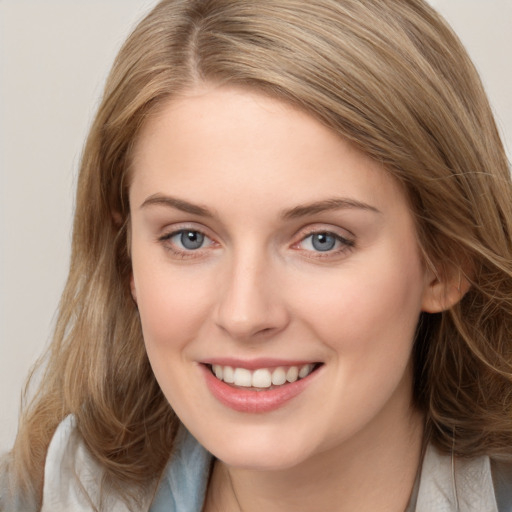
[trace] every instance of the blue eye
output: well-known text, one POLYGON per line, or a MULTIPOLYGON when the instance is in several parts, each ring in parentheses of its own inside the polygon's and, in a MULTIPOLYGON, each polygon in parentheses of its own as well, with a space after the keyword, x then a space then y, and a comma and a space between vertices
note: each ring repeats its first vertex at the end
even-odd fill
POLYGON ((204 258, 211 254, 209 250, 217 248, 218 244, 211 238, 198 229, 186 228, 177 229, 159 237, 158 241, 167 252, 173 257, 185 260, 185 259, 204 258))
POLYGON ((311 244, 314 249, 321 252, 329 251, 335 248, 337 239, 333 234, 327 233, 316 233, 311 235, 310 234, 311 240, 311 244))
POLYGON ((198 231, 190 230, 183 230, 173 233, 171 237, 169 237, 172 243, 176 244, 177 246, 186 250, 196 250, 202 247, 206 239, 205 235, 198 231))
POLYGON ((320 231, 311 233, 303 238, 298 245, 301 249, 317 253, 338 253, 354 246, 354 242, 339 235, 328 231, 320 231))

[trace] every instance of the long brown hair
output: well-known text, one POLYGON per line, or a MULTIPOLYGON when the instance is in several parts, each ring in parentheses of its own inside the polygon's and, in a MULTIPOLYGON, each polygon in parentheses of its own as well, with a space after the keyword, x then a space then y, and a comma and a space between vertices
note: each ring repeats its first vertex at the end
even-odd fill
POLYGON ((106 469, 106 489, 131 488, 135 500, 155 485, 170 455, 179 422, 157 385, 144 350, 138 315, 129 293, 130 261, 128 249, 129 223, 128 189, 131 152, 142 124, 173 96, 201 81, 227 83, 258 90, 303 109, 382 164, 405 186, 416 221, 419 241, 425 260, 439 276, 456 272, 472 286, 461 302, 441 314, 422 314, 415 344, 415 402, 426 414, 426 438, 443 450, 466 456, 481 454, 510 454, 512 443, 512 192, 508 163, 480 79, 459 40, 434 10, 420 0, 164 0, 139 24, 120 51, 106 85, 104 96, 84 150, 78 185, 70 274, 61 302, 54 339, 42 363, 45 372, 37 392, 22 414, 18 436, 11 457, 11 471, 27 495, 40 500, 45 454, 54 430, 65 416, 73 413, 88 450, 106 469))

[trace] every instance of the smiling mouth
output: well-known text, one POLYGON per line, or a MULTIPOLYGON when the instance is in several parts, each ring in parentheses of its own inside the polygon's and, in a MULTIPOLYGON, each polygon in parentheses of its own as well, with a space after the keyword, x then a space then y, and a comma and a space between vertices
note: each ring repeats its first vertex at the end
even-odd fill
POLYGON ((298 366, 281 366, 274 368, 260 368, 255 370, 251 370, 244 368, 220 365, 216 364, 208 366, 212 374, 219 380, 236 388, 241 388, 256 391, 265 391, 270 390, 290 384, 307 377, 321 366, 322 363, 309 363, 298 366))

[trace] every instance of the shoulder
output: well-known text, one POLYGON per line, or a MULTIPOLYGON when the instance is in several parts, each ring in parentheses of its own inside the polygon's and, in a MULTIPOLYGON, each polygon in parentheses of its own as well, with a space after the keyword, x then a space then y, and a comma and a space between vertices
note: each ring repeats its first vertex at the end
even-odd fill
POLYGON ((151 508, 151 512, 196 512, 202 509, 213 458, 211 454, 205 450, 191 434, 182 426, 179 431, 176 440, 176 447, 164 474, 156 496, 151 508))
POLYGON ((491 465, 492 476, 496 493, 496 499, 499 512, 512 512, 512 460, 506 460, 491 459, 490 465, 491 465))
POLYGON ((60 424, 54 434, 47 453, 44 475, 43 500, 41 512, 56 512, 72 510, 78 512, 100 509, 110 510, 114 512, 125 512, 129 509, 122 501, 113 496, 105 498, 101 493, 102 481, 104 472, 101 466, 90 454, 76 426, 76 422, 74 416, 68 416, 60 424))
POLYGON ((15 473, 12 469, 13 463, 13 458, 11 453, 2 453, 0 456, 0 511, 5 512, 17 512, 21 511, 30 512, 36 512, 38 506, 33 495, 28 496, 23 494, 15 473))
POLYGON ((464 512, 512 512, 512 464, 505 462, 498 462, 486 456, 465 459, 442 453, 430 444, 426 451, 421 470, 421 476, 417 501, 416 512, 425 512, 433 510, 446 512, 457 510, 464 512))
MULTIPOLYGON (((106 496, 101 492, 104 470, 89 452, 78 430, 74 416, 68 416, 58 427, 49 446, 45 466, 45 474, 42 512, 90 512, 90 510, 107 510, 111 512, 128 512, 129 508, 120 498, 112 495, 106 496)), ((140 506, 140 510, 151 510, 151 512, 196 512, 201 509, 206 489, 212 457, 183 426, 177 436, 175 450, 162 478, 153 503, 145 503, 140 506)))

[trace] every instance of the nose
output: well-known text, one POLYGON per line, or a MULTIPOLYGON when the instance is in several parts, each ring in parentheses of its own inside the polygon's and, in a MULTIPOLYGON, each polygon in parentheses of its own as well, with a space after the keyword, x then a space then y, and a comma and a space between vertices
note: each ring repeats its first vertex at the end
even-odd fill
POLYGON ((249 341, 269 337, 282 331, 289 324, 289 315, 278 273, 278 269, 269 261, 270 257, 266 257, 257 250, 252 251, 247 250, 242 254, 234 255, 226 271, 222 273, 221 279, 219 299, 216 309, 215 319, 216 325, 234 339, 249 341))

